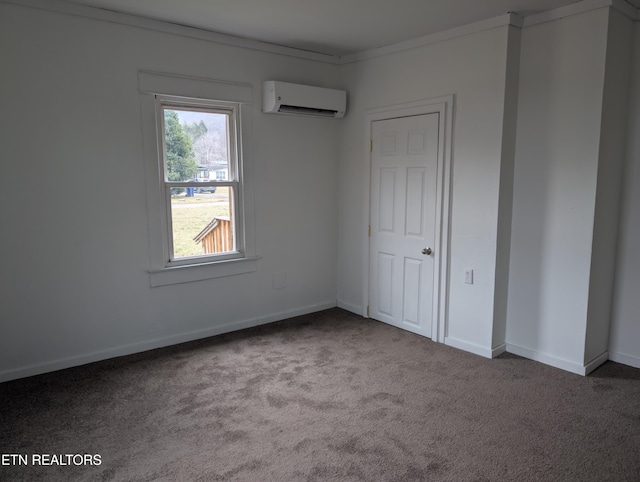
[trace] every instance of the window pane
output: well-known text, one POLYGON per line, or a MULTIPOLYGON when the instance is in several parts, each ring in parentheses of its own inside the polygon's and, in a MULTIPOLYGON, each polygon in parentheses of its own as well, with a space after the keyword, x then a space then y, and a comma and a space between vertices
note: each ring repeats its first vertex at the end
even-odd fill
POLYGON ((171 188, 171 213, 173 241, 173 259, 195 256, 205 256, 234 251, 235 247, 234 232, 232 213, 233 188, 228 186, 220 186, 212 187, 206 186, 201 188, 196 187, 176 188, 171 188))
POLYGON ((166 180, 171 181, 178 181, 197 180, 202 181, 229 180, 229 115, 225 113, 163 107, 165 138, 166 180))

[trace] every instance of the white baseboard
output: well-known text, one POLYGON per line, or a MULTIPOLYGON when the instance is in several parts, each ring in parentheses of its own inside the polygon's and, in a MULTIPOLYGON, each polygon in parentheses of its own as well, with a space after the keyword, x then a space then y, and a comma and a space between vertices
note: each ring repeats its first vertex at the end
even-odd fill
POLYGON ((265 324, 336 307, 336 300, 317 304, 254 318, 194 331, 121 346, 79 355, 2 371, 0 373, 0 383, 12 380, 41 374, 117 357, 133 354, 195 340, 265 324))
POLYGON ((361 306, 344 301, 339 299, 337 302, 337 306, 340 308, 344 309, 353 313, 362 316, 364 316, 364 314, 361 306))
POLYGON ((506 352, 506 343, 503 343, 497 346, 492 349, 492 358, 496 358, 497 357, 503 353, 506 352))
POLYGON ((587 375, 593 371, 608 360, 609 360, 609 353, 610 352, 606 351, 589 362, 585 364, 584 369, 585 372, 584 375, 587 375))
MULTIPOLYGON (((506 345, 506 351, 513 354, 535 361, 579 375, 585 376, 587 373, 587 366, 573 362, 547 354, 539 352, 508 343, 506 345)), ((596 365, 591 368, 592 370, 600 365, 596 365)))
POLYGON ((609 359, 612 361, 630 366, 636 368, 640 368, 640 358, 634 356, 626 355, 614 352, 609 352, 609 359))
POLYGON ((494 356, 492 348, 485 347, 450 337, 445 337, 444 341, 445 345, 446 345, 469 352, 487 358, 493 358, 494 356))

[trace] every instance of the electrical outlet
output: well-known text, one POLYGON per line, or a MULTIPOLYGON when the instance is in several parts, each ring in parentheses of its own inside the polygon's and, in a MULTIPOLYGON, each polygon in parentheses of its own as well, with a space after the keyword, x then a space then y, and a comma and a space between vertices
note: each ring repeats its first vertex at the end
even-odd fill
POLYGON ((286 288, 287 284, 287 273, 285 272, 276 272, 273 276, 273 288, 276 289, 281 289, 286 288))
POLYGON ((464 274, 464 283, 469 284, 473 284, 474 282, 474 270, 472 269, 465 269, 464 274))

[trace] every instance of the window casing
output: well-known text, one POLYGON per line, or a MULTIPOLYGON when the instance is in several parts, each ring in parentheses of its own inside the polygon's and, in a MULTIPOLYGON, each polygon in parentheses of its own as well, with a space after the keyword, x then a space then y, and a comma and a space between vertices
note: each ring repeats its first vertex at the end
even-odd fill
POLYGON ((251 146, 251 114, 252 86, 244 84, 150 72, 138 72, 144 145, 150 262, 149 274, 151 287, 217 278, 257 271, 257 258, 255 246, 255 221, 254 217, 251 146), (196 173, 192 170, 181 176, 171 175, 168 162, 166 120, 169 110, 194 115, 212 115, 224 118, 226 125, 225 133, 226 151, 223 161, 214 160, 205 165, 198 164, 196 173), (178 246, 176 227, 180 222, 178 202, 188 204, 191 200, 186 198, 194 194, 211 198, 212 215, 198 220, 197 229, 189 234, 190 243, 198 243, 203 252, 189 252, 178 246), (214 217, 223 222, 227 217, 230 230, 230 243, 220 251, 204 252, 207 229, 215 224, 214 217), (216 211, 215 204, 225 204, 228 208, 228 214, 216 211))

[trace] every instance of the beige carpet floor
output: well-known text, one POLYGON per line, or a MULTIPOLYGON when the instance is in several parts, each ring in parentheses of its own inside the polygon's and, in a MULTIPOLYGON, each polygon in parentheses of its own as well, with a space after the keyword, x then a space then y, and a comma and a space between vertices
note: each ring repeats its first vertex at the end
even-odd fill
POLYGON ((369 321, 339 309, 331 310, 217 337, 0 384, 0 454, 27 454, 29 465, 0 465, 0 481, 122 480, 127 481, 326 481, 640 481, 640 370, 608 362, 586 378, 507 354, 495 360, 484 359, 374 321, 369 321), (101 465, 32 466, 33 454, 99 454, 101 465))

